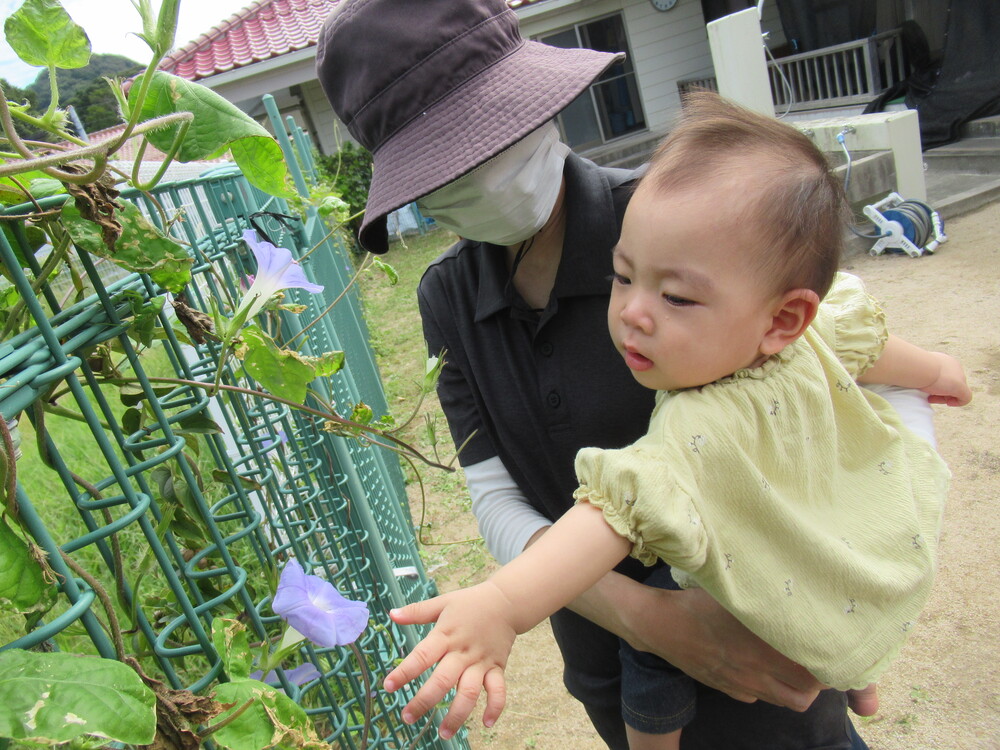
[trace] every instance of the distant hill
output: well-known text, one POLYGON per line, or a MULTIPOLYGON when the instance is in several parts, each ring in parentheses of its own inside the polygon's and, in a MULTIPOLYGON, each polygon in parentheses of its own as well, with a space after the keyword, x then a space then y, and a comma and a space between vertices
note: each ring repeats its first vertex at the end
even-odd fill
MULTIPOLYGON (((114 78, 127 78, 143 70, 144 66, 124 56, 109 54, 93 54, 87 67, 76 69, 58 69, 57 74, 60 107, 64 109, 70 105, 74 107, 87 132, 94 132, 115 125, 121 121, 116 101, 103 77, 114 78)), ((37 111, 45 111, 51 100, 51 96, 47 70, 42 70, 33 82, 25 88, 37 111)), ((23 134, 29 137, 39 137, 41 134, 23 134)), ((51 136, 42 139, 50 140, 51 136)))
MULTIPOLYGON (((111 54, 93 54, 87 67, 75 69, 59 69, 57 73, 60 101, 62 105, 69 104, 74 95, 104 77, 110 77, 136 74, 144 67, 135 61, 123 56, 111 54)), ((36 79, 25 88, 33 92, 39 108, 45 109, 50 101, 50 90, 47 71, 41 70, 36 79)))

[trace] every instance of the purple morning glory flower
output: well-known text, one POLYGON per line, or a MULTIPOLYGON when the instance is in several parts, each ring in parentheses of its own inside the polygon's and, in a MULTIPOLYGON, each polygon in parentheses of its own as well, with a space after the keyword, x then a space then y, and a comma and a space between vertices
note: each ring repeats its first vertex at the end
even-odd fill
POLYGON ((236 313, 249 308, 245 318, 248 320, 254 317, 274 294, 285 289, 298 288, 314 293, 322 292, 324 286, 310 282, 288 249, 275 246, 269 242, 261 240, 255 230, 248 229, 243 232, 243 240, 250 247, 257 261, 257 271, 253 278, 252 283, 236 313))
MULTIPOLYGON (((322 675, 317 668, 312 663, 306 662, 290 670, 284 670, 285 676, 289 683, 299 686, 318 678, 322 675)), ((250 678, 268 683, 278 682, 278 679, 276 670, 270 670, 265 676, 261 670, 257 670, 250 674, 250 678)))
POLYGON ((279 429, 277 436, 264 441, 261 445, 261 450, 265 453, 270 451, 279 446, 288 443, 288 438, 286 432, 283 430, 279 429))
POLYGON ((314 643, 323 647, 343 646, 355 642, 367 625, 369 614, 366 603, 349 600, 342 596, 331 583, 313 575, 308 575, 296 560, 290 558, 282 571, 271 609, 293 628, 314 643))

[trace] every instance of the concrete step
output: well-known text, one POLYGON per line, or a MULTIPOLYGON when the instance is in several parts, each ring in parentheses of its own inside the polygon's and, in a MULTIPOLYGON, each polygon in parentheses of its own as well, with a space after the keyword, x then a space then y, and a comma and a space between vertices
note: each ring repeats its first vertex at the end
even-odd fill
POLYGON ((929 205, 944 219, 950 219, 973 211, 987 204, 1000 200, 1000 174, 984 175, 936 170, 925 172, 925 181, 929 205))
POLYGON ((959 130, 960 138, 964 139, 985 137, 1000 136, 1000 115, 973 120, 964 124, 959 130))
POLYGON ((1000 135, 971 137, 924 151, 923 156, 927 171, 941 171, 971 174, 987 175, 991 174, 1000 175, 1000 135))

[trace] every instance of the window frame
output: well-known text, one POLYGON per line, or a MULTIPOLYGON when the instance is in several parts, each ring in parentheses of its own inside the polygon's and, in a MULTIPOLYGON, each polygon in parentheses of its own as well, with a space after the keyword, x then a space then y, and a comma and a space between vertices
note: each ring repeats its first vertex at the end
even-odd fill
POLYGON ((577 144, 569 143, 564 119, 565 107, 555 118, 565 141, 575 149, 587 150, 603 146, 649 130, 636 71, 634 66, 630 40, 624 15, 621 11, 614 11, 576 23, 555 28, 533 36, 533 40, 543 43, 552 38, 572 31, 576 40, 576 47, 594 49, 584 45, 583 40, 590 35, 586 27, 611 19, 617 19, 620 28, 622 43, 625 49, 619 51, 626 53, 625 70, 606 78, 608 71, 588 86, 568 107, 584 96, 589 98, 592 121, 596 126, 600 142, 593 140, 577 144), (602 103, 600 89, 618 81, 623 81, 628 89, 631 111, 638 115, 637 124, 619 135, 610 134, 610 113, 602 103))

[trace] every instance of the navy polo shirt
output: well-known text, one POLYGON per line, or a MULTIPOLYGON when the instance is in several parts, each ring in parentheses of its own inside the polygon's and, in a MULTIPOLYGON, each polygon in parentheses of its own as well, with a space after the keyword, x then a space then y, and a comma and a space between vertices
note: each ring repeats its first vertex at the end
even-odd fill
POLYGON ((465 466, 498 456, 533 506, 553 521, 570 507, 577 484, 573 467, 576 451, 585 446, 617 448, 635 441, 645 432, 653 405, 654 392, 638 385, 614 347, 607 329, 607 308, 611 285, 612 250, 619 236, 622 217, 637 176, 634 172, 600 167, 571 153, 565 165, 567 222, 562 257, 549 304, 540 312, 531 312, 508 283, 509 275, 502 248, 464 239, 444 253, 426 270, 417 291, 429 354, 448 352, 437 390, 456 445, 464 445, 459 461, 465 466))

